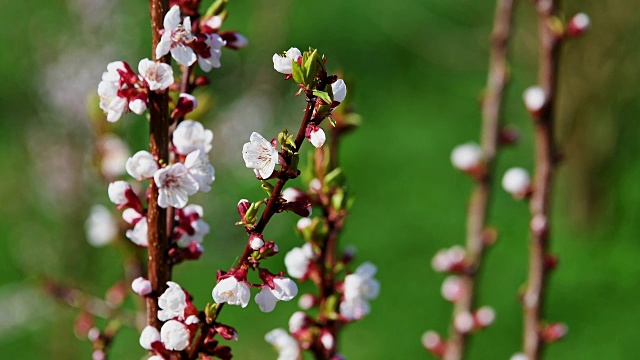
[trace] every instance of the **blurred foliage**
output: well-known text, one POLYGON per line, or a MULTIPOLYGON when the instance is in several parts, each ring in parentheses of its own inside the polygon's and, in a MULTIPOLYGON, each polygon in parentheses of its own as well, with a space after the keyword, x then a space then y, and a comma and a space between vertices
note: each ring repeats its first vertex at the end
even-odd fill
MULTIPOLYGON (((293 98, 294 89, 272 69, 271 54, 293 47, 315 46, 329 57, 329 68, 344 71, 364 126, 345 140, 341 161, 357 199, 341 243, 357 245, 358 260, 377 263, 383 292, 372 304, 373 314, 343 331, 342 350, 348 359, 429 358, 419 342, 424 330, 446 331, 451 307, 438 294, 443 276, 430 270, 430 258, 438 249, 463 242, 466 204, 472 182, 451 168, 448 153, 457 144, 478 138, 480 117, 477 101, 486 77, 488 39, 493 11, 493 1, 408 0, 392 2, 326 0, 321 3, 287 0, 230 1, 229 27, 243 32, 251 45, 238 53, 224 52, 221 69, 213 71, 209 95, 217 108, 202 120, 215 130, 213 157, 218 176, 211 193, 193 200, 205 206, 205 218, 212 226, 212 235, 205 240, 206 253, 202 260, 177 267, 174 278, 194 295, 200 307, 210 300, 216 268, 228 268, 246 242, 242 229, 235 227, 237 199, 263 196, 251 173, 242 163, 240 148, 254 129, 272 134, 299 121, 302 100, 293 98)), ((79 0, 51 1, 6 2, 1 17, 7 31, 0 33, 0 120, 0 166, 4 169, 0 182, 0 279, 0 301, 5 325, 0 327, 0 353, 15 359, 88 359, 90 343, 75 338, 71 326, 77 311, 41 298, 36 303, 31 288, 47 275, 99 295, 122 274, 117 248, 92 249, 84 239, 83 222, 93 202, 107 203, 106 188, 90 165, 93 149, 90 121, 67 106, 52 106, 52 98, 71 92, 74 76, 93 65, 96 70, 82 86, 94 89, 107 62, 121 58, 133 64, 150 53, 147 2, 79 0), (66 74, 59 83, 50 74, 52 63, 66 74)), ((558 137, 567 158, 557 175, 552 248, 561 261, 549 284, 548 320, 568 322, 570 331, 566 340, 548 347, 547 359, 604 359, 635 358, 640 309, 637 299, 640 287, 639 237, 640 187, 639 137, 640 27, 632 0, 583 0, 563 4, 567 17, 582 10, 592 17, 592 29, 585 37, 567 42, 561 54, 558 137)), ((496 246, 489 252, 481 279, 479 305, 493 305, 498 313, 495 325, 473 337, 469 359, 506 359, 520 347, 521 309, 515 297, 526 275, 528 207, 496 188, 491 218, 500 235, 496 246)), ((506 121, 521 128, 521 142, 499 153, 498 174, 512 166, 532 167, 531 123, 521 104, 521 92, 535 81, 537 52, 535 15, 531 3, 519 1, 512 50, 512 83, 507 94, 506 121)), ((234 348, 237 359, 263 359, 277 356, 261 338, 272 327, 284 327, 296 304, 280 304, 272 314, 260 314, 256 306, 226 309, 220 320, 235 325, 241 336, 234 348)), ((267 239, 277 240, 283 251, 300 244, 293 231, 294 215, 282 215, 267 229, 267 239)), ((145 147, 145 120, 128 115, 112 128, 130 141, 132 150, 145 147)), ((137 331, 128 328, 115 340, 113 359, 138 359, 144 354, 137 344, 137 331)), ((85 94, 74 99, 82 109, 85 94)))

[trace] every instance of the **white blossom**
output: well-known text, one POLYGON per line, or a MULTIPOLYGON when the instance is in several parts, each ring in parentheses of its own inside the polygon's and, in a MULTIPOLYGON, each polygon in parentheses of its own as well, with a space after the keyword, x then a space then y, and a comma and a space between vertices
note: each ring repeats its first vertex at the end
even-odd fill
POLYGON ((196 61, 197 57, 192 48, 187 45, 196 39, 191 32, 191 18, 185 17, 181 25, 180 20, 180 9, 178 5, 174 5, 166 14, 163 22, 164 28, 164 32, 156 48, 156 58, 160 58, 170 52, 173 58, 182 65, 186 66, 190 66, 196 61))
POLYGON ((235 277, 231 276, 220 281, 213 289, 212 294, 213 300, 217 303, 227 303, 231 305, 241 305, 243 308, 247 306, 250 299, 250 287, 245 281, 238 281, 235 277))
POLYGON ((215 179, 215 169, 210 163, 207 154, 199 149, 190 153, 187 156, 184 163, 189 172, 198 184, 199 191, 205 192, 209 192, 211 188, 210 185, 215 179))
POLYGON ((278 276, 273 279, 274 287, 271 291, 278 300, 285 301, 290 301, 296 296, 298 292, 298 288, 295 282, 289 278, 285 277, 278 276))
POLYGON ((482 163, 483 159, 483 153, 481 147, 477 143, 473 142, 469 142, 464 144, 456 146, 453 150, 450 156, 451 162, 456 169, 463 171, 469 171, 477 167, 482 163))
POLYGON ((530 178, 529 174, 527 170, 523 168, 516 167, 510 169, 506 171, 502 179, 502 186, 504 190, 513 195, 517 197, 521 197, 527 193, 530 187, 530 178))
POLYGON ((139 181, 149 178, 153 177, 154 173, 158 170, 158 166, 152 154, 147 151, 141 150, 143 151, 139 151, 127 160, 125 165, 127 173, 135 179, 139 181))
POLYGON ((140 246, 147 247, 148 245, 148 225, 146 217, 142 217, 134 226, 134 228, 126 231, 125 235, 129 239, 134 243, 140 246))
POLYGON ((292 62, 298 60, 298 58, 302 56, 301 50, 291 47, 284 55, 278 54, 274 54, 272 58, 275 70, 283 74, 292 74, 293 71, 292 62))
POLYGON ((441 294, 446 301, 455 302, 461 298, 465 291, 464 284, 463 280, 459 276, 451 275, 446 278, 443 282, 441 289, 441 294))
POLYGON ((191 222, 190 225, 193 228, 194 232, 191 236, 187 233, 183 233, 177 243, 181 247, 187 247, 191 242, 195 241, 201 243, 203 239, 210 231, 210 226, 202 219, 203 213, 203 209, 201 205, 190 204, 183 209, 183 213, 185 217, 189 217, 193 215, 193 214, 197 214, 197 219, 191 222))
POLYGON ((122 216, 123 220, 128 223, 131 224, 138 223, 136 222, 144 217, 144 216, 134 209, 132 208, 128 208, 123 211, 122 216))
POLYGON ((126 143, 118 137, 114 135, 109 134, 101 136, 98 142, 99 151, 101 152, 101 173, 107 178, 114 178, 123 174, 124 172, 125 164, 130 155, 130 150, 126 143))
POLYGON ((345 299, 350 300, 357 298, 361 298, 367 300, 373 299, 377 297, 379 292, 380 286, 379 282, 373 278, 377 270, 373 263, 365 262, 358 267, 355 272, 346 276, 344 283, 344 293, 345 299))
POLYGON ((198 63, 203 71, 208 72, 213 68, 218 68, 221 66, 220 59, 222 53, 221 50, 226 43, 219 35, 214 33, 215 34, 208 34, 205 42, 208 47, 210 52, 210 56, 206 58, 198 55, 198 63))
POLYGON ((278 151, 272 144, 259 134, 257 132, 253 132, 250 137, 250 142, 244 144, 242 152, 246 167, 249 168, 255 169, 258 175, 264 179, 268 178, 273 172, 279 160, 278 151))
POLYGON ((361 298, 353 298, 355 299, 342 301, 340 304, 339 311, 341 316, 350 321, 360 319, 366 315, 370 312, 370 307, 369 302, 361 298))
POLYGON ((527 110, 534 113, 539 111, 543 108, 547 101, 547 97, 543 89, 539 86, 532 86, 527 88, 523 94, 523 99, 527 110))
POLYGON ((164 168, 157 170, 154 175, 155 184, 157 185, 159 194, 158 199, 158 205, 163 208, 171 206, 177 208, 182 208, 188 203, 188 196, 195 194, 198 190, 198 183, 191 175, 183 163, 175 163, 164 168))
POLYGON ((314 257, 313 250, 311 244, 307 243, 301 248, 295 247, 286 254, 284 259, 285 265, 287 269, 287 273, 291 276, 295 278, 302 278, 306 274, 310 262, 314 257))
POLYGON ((129 201, 126 195, 127 191, 131 191, 130 185, 125 181, 116 181, 109 184, 108 189, 108 194, 111 201, 112 202, 117 205, 126 205, 129 201))
POLYGON ((150 91, 164 90, 174 83, 173 71, 170 65, 160 62, 152 61, 145 58, 140 61, 138 67, 139 75, 146 81, 149 86, 150 91))
POLYGON ((494 322, 495 318, 495 311, 492 307, 488 306, 483 306, 476 311, 474 315, 475 319, 479 326, 486 327, 490 325, 494 322))
POLYGON ((569 23, 569 27, 574 29, 575 32, 579 32, 580 33, 584 32, 589 28, 590 24, 590 18, 587 14, 583 13, 579 13, 575 15, 572 18, 569 23))
POLYGON ((333 101, 339 102, 343 102, 346 97, 347 92, 347 88, 346 85, 342 79, 338 79, 337 81, 331 84, 333 95, 333 101))
POLYGON ((212 144, 213 135, 212 131, 207 129, 205 130, 202 124, 196 121, 190 120, 183 120, 177 127, 173 134, 173 143, 176 148, 177 152, 183 155, 187 155, 196 150, 200 150, 208 153, 212 147, 211 142, 212 144))
POLYGON ((190 334, 186 326, 180 322, 175 320, 168 320, 162 327, 160 332, 161 334, 161 340, 167 350, 176 351, 181 351, 185 349, 189 344, 190 340, 190 334))
POLYGON ((510 360, 529 360, 529 358, 526 354, 522 353, 514 353, 510 358, 510 360))
POLYGON ((146 350, 152 350, 152 343, 161 341, 161 337, 159 331, 153 326, 146 326, 141 333, 139 340, 139 345, 146 350))
POLYGON ((311 218, 307 217, 303 217, 305 218, 300 218, 297 223, 296 226, 298 230, 302 231, 307 228, 311 226, 313 222, 311 218))
POLYGON ((333 349, 334 343, 334 339, 333 335, 329 332, 328 331, 324 331, 320 337, 320 341, 325 349, 329 350, 333 349))
POLYGON ((141 98, 136 98, 129 102, 129 109, 133 112, 138 115, 142 115, 147 109, 147 104, 145 100, 141 98))
POLYGON ((307 316, 303 311, 297 311, 293 313, 288 322, 289 330, 289 332, 293 334, 294 333, 302 329, 304 326, 307 316))
POLYGON ((279 328, 273 330, 269 332, 265 335, 265 340, 273 346, 279 353, 278 360, 298 360, 300 353, 300 349, 297 341, 283 329, 279 328))
POLYGON ((271 312, 275 307, 278 300, 273 293, 268 285, 263 285, 261 290, 255 297, 255 301, 259 307, 262 312, 271 312))
POLYGON ((319 148, 323 146, 326 140, 326 135, 324 131, 321 127, 316 126, 309 134, 309 140, 314 147, 319 148))
POLYGON ((157 316, 160 321, 164 321, 175 318, 182 320, 184 319, 184 311, 187 307, 186 294, 178 284, 174 282, 168 281, 167 283, 168 287, 162 295, 158 299, 158 305, 161 310, 158 310, 157 316))
POLYGON ((133 280, 131 285, 132 289, 136 294, 141 296, 145 296, 151 293, 152 291, 152 286, 150 281, 142 277, 139 277, 133 280))
POLYGON ((91 207, 89 211, 89 215, 85 223, 85 229, 88 242, 95 247, 100 247, 106 245, 116 238, 118 231, 118 226, 109 209, 102 205, 96 204, 91 207))
POLYGON ((430 350, 434 350, 438 348, 442 343, 442 339, 441 337, 437 332, 433 331, 427 331, 422 335, 421 340, 422 344, 426 349, 430 350))
POLYGON ((472 315, 468 311, 464 311, 455 315, 454 319, 453 324, 456 330, 462 333, 467 333, 474 329, 474 320, 472 315))
POLYGON ((119 87, 112 82, 102 80, 98 86, 98 93, 100 100, 99 106, 107 115, 107 121, 111 122, 115 122, 120 119, 120 118, 127 108, 127 99, 118 96, 119 87))

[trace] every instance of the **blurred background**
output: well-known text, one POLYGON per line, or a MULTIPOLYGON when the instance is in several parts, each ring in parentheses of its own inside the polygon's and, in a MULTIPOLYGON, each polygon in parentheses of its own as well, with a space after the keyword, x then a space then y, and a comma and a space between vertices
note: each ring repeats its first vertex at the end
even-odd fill
MULTIPOLYGON (((437 249, 463 243, 466 206, 472 181, 451 167, 448 154, 456 144, 478 139, 480 120, 478 101, 485 82, 494 1, 403 0, 391 3, 371 1, 231 0, 226 28, 245 33, 251 45, 240 52, 224 51, 221 69, 211 72, 212 85, 199 95, 213 108, 199 119, 215 133, 212 160, 218 176, 211 192, 192 199, 205 207, 205 219, 213 229, 203 244, 207 250, 201 260, 176 267, 174 279, 194 295, 198 307, 210 300, 216 269, 229 267, 246 242, 242 229, 233 225, 237 219, 236 204, 240 198, 259 199, 264 195, 241 159, 241 148, 253 130, 269 135, 298 123, 303 102, 272 68, 271 56, 290 47, 316 47, 328 56, 330 69, 343 71, 363 122, 360 129, 345 139, 341 160, 356 198, 341 244, 358 247, 356 262, 371 261, 378 266, 382 290, 369 316, 343 330, 342 351, 348 359, 430 359, 419 338, 428 329, 446 332, 452 307, 439 294, 444 275, 434 273, 429 263, 437 249)), ((147 2, 83 0, 34 1, 5 1, 0 17, 6 30, 0 33, 0 168, 0 198, 5 204, 0 210, 0 353, 13 359, 89 359, 90 342, 75 337, 72 326, 78 311, 54 301, 40 290, 43 278, 53 278, 101 297, 109 286, 122 277, 121 246, 91 247, 83 226, 92 204, 109 204, 105 184, 95 163, 95 126, 108 127, 106 121, 92 123, 86 105, 95 110, 95 90, 108 61, 124 60, 132 64, 151 54, 147 2)), ((592 19, 592 28, 584 37, 568 41, 561 54, 557 135, 567 158, 557 173, 553 214, 552 250, 561 260, 548 285, 547 319, 568 323, 569 336, 547 349, 547 359, 628 359, 637 357, 637 335, 640 328, 640 221, 640 141, 640 23, 632 0, 562 2, 567 17, 584 10, 592 19)), ((479 305, 493 305, 497 313, 496 324, 472 337, 468 359, 507 359, 521 347, 521 308, 516 296, 527 274, 528 207, 496 187, 490 220, 500 233, 496 245, 489 251, 480 280, 479 305)), ((537 30, 532 3, 518 0, 511 51, 512 81, 506 96, 505 122, 520 128, 521 142, 499 152, 498 175, 514 165, 532 169, 532 127, 521 101, 522 90, 535 83, 537 64, 537 30)), ((236 326, 241 338, 233 348, 237 359, 269 359, 277 356, 262 336, 274 327, 285 327, 290 314, 297 309, 295 301, 279 304, 273 313, 261 314, 256 306, 226 308, 220 320, 236 326)), ((133 114, 108 128, 124 138, 133 152, 146 147, 146 120, 133 114)), ((294 232, 295 214, 283 214, 267 228, 267 236, 286 250, 302 243, 294 232)), ((125 329, 113 345, 112 359, 138 359, 143 356, 136 329, 125 329)), ((282 256, 271 259, 271 265, 284 261, 282 256)))

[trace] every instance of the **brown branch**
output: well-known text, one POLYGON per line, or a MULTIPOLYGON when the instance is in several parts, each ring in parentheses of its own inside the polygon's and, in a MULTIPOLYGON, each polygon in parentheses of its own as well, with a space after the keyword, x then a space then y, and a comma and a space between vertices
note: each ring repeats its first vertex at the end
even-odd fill
POLYGON ((524 320, 523 349, 529 360, 540 359, 544 344, 540 332, 548 270, 545 265, 545 259, 547 255, 549 243, 549 230, 552 178, 556 157, 556 152, 553 136, 554 108, 556 95, 557 69, 560 42, 561 36, 552 28, 553 20, 557 10, 557 0, 539 0, 536 4, 538 15, 540 43, 539 66, 539 85, 543 90, 546 96, 546 102, 535 122, 535 170, 530 201, 531 228, 529 270, 526 290, 523 299, 524 320))
MULTIPOLYGON (((150 184, 147 219, 148 223, 148 277, 152 285, 153 292, 147 298, 147 324, 159 329, 162 323, 157 319, 158 305, 158 298, 166 288, 166 283, 171 277, 171 267, 168 253, 169 245, 167 222, 167 210, 158 206, 158 189, 152 178, 150 184)), ((169 125, 170 121, 168 109, 168 96, 166 92, 162 93, 150 92, 149 97, 150 129, 150 151, 162 166, 168 165, 169 159, 169 125)), ((152 35, 152 51, 154 59, 168 63, 170 57, 166 56, 162 59, 155 59, 155 49, 161 38, 160 31, 163 27, 163 20, 168 7, 168 0, 149 0, 152 35)))
MULTIPOLYGON (((483 175, 478 178, 468 206, 467 221, 466 247, 468 272, 460 276, 465 290, 455 304, 453 312, 453 320, 460 313, 472 313, 475 306, 475 290, 478 272, 480 268, 486 244, 484 239, 486 226, 495 157, 499 143, 499 131, 502 115, 502 106, 504 95, 504 91, 508 81, 508 44, 513 13, 513 0, 498 0, 496 5, 491 42, 489 69, 486 89, 482 106, 482 127, 481 142, 486 168, 483 175)), ((448 360, 455 360, 463 358, 466 349, 467 333, 460 332, 452 324, 444 358, 448 360)))

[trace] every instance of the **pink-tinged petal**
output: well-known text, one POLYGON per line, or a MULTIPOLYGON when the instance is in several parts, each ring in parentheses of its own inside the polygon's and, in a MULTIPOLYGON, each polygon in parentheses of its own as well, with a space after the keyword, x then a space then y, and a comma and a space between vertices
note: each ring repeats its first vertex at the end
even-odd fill
POLYGON ((156 59, 159 59, 169 53, 171 49, 172 42, 170 33, 164 33, 161 38, 161 39, 156 48, 156 59))

